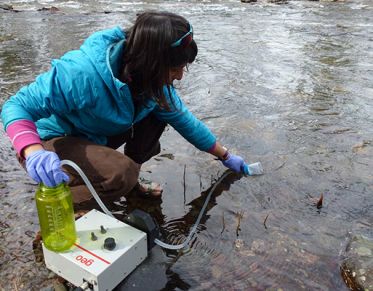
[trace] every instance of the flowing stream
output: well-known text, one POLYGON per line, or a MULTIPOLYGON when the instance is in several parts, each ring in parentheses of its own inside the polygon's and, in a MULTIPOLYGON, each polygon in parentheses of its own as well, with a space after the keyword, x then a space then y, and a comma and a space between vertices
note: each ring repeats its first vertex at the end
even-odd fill
MULTIPOLYGON (((137 13, 147 9, 167 10, 181 14, 192 23, 200 53, 182 81, 177 84, 182 97, 192 112, 206 123, 229 150, 242 156, 250 163, 261 160, 266 174, 259 177, 241 177, 231 174, 217 187, 195 238, 184 252, 165 251, 158 247, 153 248, 145 262, 118 286, 119 290, 348 290, 340 274, 342 251, 350 234, 372 232, 373 214, 373 2, 369 0, 356 0, 337 2, 291 1, 280 5, 262 1, 251 4, 238 1, 127 1, 99 0, 93 1, 13 0, 13 11, 0 9, 0 106, 10 96, 50 66, 50 60, 58 57, 68 50, 78 48, 84 39, 94 31, 116 25, 126 27, 131 24, 137 13), (324 198, 322 208, 318 209, 315 204, 322 194, 324 198)), ((178 135, 171 127, 162 136, 162 153, 143 167, 142 176, 164 184, 163 200, 154 201, 131 196, 114 202, 112 206, 118 218, 139 207, 152 214, 163 230, 165 241, 178 244, 188 235, 209 190, 226 169, 206 153, 200 152, 178 135)), ((0 148, 0 290, 50 290, 56 277, 34 255, 32 242, 39 229, 34 197, 36 185, 19 166, 9 141, 1 128, 0 148)))

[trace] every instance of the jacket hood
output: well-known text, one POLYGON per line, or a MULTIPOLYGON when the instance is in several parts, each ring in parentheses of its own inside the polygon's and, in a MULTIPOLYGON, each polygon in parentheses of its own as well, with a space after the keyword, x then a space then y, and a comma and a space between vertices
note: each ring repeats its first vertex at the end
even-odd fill
MULTIPOLYGON (((114 58, 116 62, 120 60, 121 54, 123 50, 123 43, 125 40, 125 34, 121 28, 117 26, 113 28, 97 32, 93 34, 88 38, 85 41, 81 47, 81 51, 86 54, 94 65, 98 73, 104 81, 107 86, 114 95, 120 94, 119 90, 126 85, 119 80, 113 72, 111 63, 110 62, 112 51, 115 48, 115 54, 114 58)), ((118 70, 117 66, 115 69, 118 70)))

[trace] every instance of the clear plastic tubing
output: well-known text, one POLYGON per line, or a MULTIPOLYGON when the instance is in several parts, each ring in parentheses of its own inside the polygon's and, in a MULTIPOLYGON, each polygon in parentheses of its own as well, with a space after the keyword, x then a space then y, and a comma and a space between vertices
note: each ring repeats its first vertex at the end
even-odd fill
MULTIPOLYGON (((168 244, 157 239, 153 240, 156 244, 164 248, 172 250, 178 250, 183 248, 189 243, 196 231, 201 219, 204 212, 207 206, 212 194, 216 188, 221 182, 230 172, 225 172, 227 173, 223 174, 215 184, 210 191, 198 216, 196 221, 193 226, 188 236, 182 244, 174 245, 168 244)), ((68 165, 75 169, 82 178, 91 193, 103 211, 109 216, 114 217, 114 215, 109 211, 100 198, 93 187, 89 180, 84 173, 77 164, 69 160, 62 160, 60 165, 68 165)))
POLYGON ((61 162, 61 166, 64 165, 68 165, 75 169, 82 178, 89 190, 101 208, 106 214, 112 217, 114 217, 110 211, 109 211, 96 192, 94 188, 87 177, 78 165, 72 161, 68 160, 62 160, 61 162))

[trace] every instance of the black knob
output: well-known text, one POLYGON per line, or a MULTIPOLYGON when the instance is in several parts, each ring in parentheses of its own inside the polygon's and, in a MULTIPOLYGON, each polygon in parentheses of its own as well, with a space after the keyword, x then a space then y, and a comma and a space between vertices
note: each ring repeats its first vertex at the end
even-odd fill
POLYGON ((104 242, 104 248, 108 250, 113 250, 115 248, 116 244, 115 239, 111 237, 107 238, 106 238, 104 242))
POLYGON ((92 241, 96 241, 98 239, 96 235, 93 233, 95 232, 91 232, 91 239, 92 241))

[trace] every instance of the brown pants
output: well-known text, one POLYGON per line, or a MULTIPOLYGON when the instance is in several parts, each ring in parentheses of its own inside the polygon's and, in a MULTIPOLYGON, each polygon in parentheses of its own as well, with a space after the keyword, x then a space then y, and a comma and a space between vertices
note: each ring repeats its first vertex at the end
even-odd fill
MULTIPOLYGON (((106 146, 99 145, 82 138, 69 136, 53 138, 42 142, 46 150, 56 152, 61 160, 70 160, 76 163, 82 170, 92 184, 98 194, 103 198, 111 198, 123 196, 130 192, 136 186, 141 165, 152 157, 160 152, 160 146, 159 139, 165 128, 166 124, 156 119, 154 115, 150 114, 131 129, 119 135, 108 137, 108 142, 106 146), (124 154, 115 150, 125 143, 124 154)), ((74 203, 78 204, 86 202, 93 198, 93 197, 80 176, 72 167, 66 165, 62 168, 69 174, 70 180, 68 184, 73 194, 74 203)), ((21 159, 20 163, 24 166, 25 161, 21 159)))

